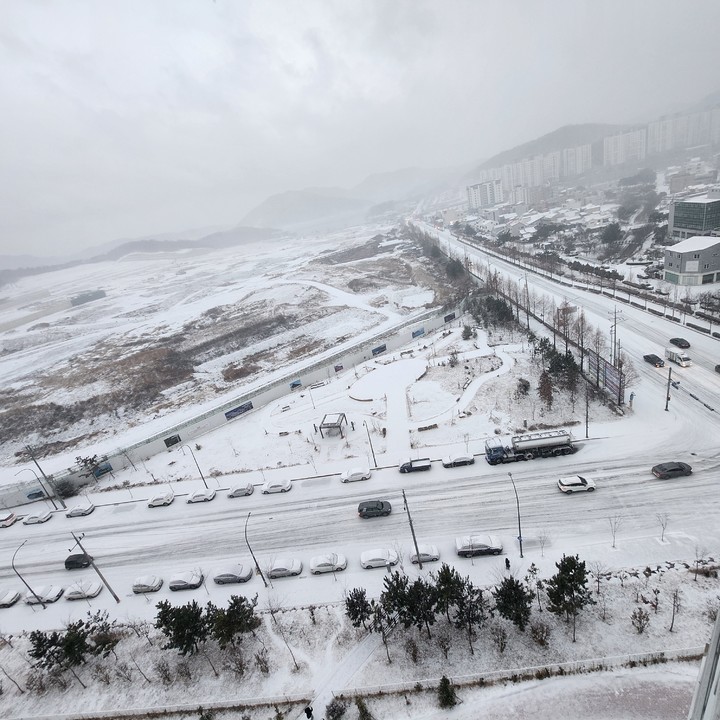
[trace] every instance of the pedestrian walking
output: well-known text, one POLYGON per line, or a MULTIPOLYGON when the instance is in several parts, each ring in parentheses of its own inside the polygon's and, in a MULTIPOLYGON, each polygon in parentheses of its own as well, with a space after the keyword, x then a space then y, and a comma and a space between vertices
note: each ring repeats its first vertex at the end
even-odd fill
POLYGON ((308 720, 313 720, 313 710, 312 706, 307 706, 304 711, 306 716, 308 720))
POLYGON ((510 562, 509 558, 506 558, 505 561, 505 566, 507 571, 511 570, 510 569, 510 562))

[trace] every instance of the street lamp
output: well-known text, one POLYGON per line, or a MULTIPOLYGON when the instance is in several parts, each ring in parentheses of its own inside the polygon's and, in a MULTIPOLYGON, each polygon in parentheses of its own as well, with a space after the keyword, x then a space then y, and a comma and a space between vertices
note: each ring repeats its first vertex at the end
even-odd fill
POLYGON ((375 468, 377 468, 377 463, 372 443, 368 427, 366 421, 363 421, 367 434, 373 459, 373 463, 375 468))
POLYGON ((28 540, 24 540, 21 544, 16 550, 12 557, 11 564, 13 570, 21 581, 27 587, 29 592, 35 597, 38 602, 42 605, 43 609, 46 609, 47 607, 45 603, 35 592, 20 574, 15 565, 15 558, 17 554, 27 541, 28 540))
POLYGON ((247 531, 249 519, 252 512, 248 512, 245 524, 244 531, 244 535, 246 544, 255 564, 256 571, 260 576, 266 588, 268 587, 268 583, 261 569, 253 552, 249 543, 247 531))
POLYGON ((515 494, 517 511, 518 529, 518 538, 520 553, 520 557, 523 558, 522 539, 521 522, 519 500, 517 492, 512 473, 508 472, 513 488, 515 494))
POLYGON ((16 476, 22 472, 27 471, 32 472, 43 490, 45 496, 52 502, 54 510, 58 508, 52 496, 49 492, 36 472, 31 468, 24 468, 15 473, 16 476))
POLYGON ((184 448, 186 448, 190 451, 199 473, 206 489, 209 489, 206 481, 197 461, 193 451, 188 445, 181 446, 181 450, 183 450, 184 455, 184 448))

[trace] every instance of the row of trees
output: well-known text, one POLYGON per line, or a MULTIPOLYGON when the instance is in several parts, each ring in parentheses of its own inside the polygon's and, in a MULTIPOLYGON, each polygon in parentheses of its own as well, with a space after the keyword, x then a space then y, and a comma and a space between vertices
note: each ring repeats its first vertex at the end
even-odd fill
MULTIPOLYGON (((556 565, 557 573, 545 582, 538 577, 538 569, 533 564, 524 582, 512 576, 505 578, 489 592, 474 585, 468 577, 462 578, 455 568, 445 564, 428 578, 418 578, 411 582, 408 577, 395 571, 384 578, 384 589, 378 600, 368 598, 364 588, 355 588, 348 593, 345 600, 345 612, 353 626, 366 628, 381 635, 390 661, 387 639, 392 628, 399 624, 407 628, 414 627, 431 637, 431 628, 439 617, 444 617, 448 623, 465 634, 471 653, 474 653, 474 642, 478 632, 495 613, 511 622, 522 632, 528 627, 534 602, 542 609, 541 590, 545 592, 547 609, 572 623, 573 641, 575 641, 576 619, 582 608, 593 602, 585 565, 577 556, 564 556, 556 565)), ((448 645, 443 649, 447 658, 448 645)))

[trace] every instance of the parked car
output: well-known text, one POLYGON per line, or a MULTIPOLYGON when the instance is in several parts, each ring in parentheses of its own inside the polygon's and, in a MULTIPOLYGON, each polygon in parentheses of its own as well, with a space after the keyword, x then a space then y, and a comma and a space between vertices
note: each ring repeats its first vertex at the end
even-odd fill
POLYGON ((217 570, 213 576, 213 581, 217 584, 221 585, 225 584, 244 583, 250 580, 253 574, 253 569, 251 565, 235 563, 217 570))
POLYGON ((371 500, 360 502, 358 506, 358 515, 362 518, 367 518, 383 516, 388 516, 392 510, 391 504, 387 501, 379 500, 371 500))
POLYGON ((216 495, 216 491, 213 489, 204 489, 192 492, 188 497, 186 502, 189 503, 208 502, 213 500, 216 495))
POLYGON ((446 468, 450 468, 474 464, 475 460, 473 456, 468 454, 462 454, 458 455, 452 455, 442 458, 442 465, 446 468))
POLYGON ((686 349, 691 347, 690 343, 686 339, 682 338, 670 338, 669 343, 678 347, 682 349, 686 349))
POLYGON ((51 519, 52 515, 51 511, 46 511, 40 513, 32 514, 24 518, 23 524, 27 525, 44 523, 51 519))
POLYGON ((26 604, 33 605, 43 603, 51 603, 55 602, 63 595, 64 589, 60 586, 50 585, 46 585, 27 592, 24 597, 24 601, 26 604))
POLYGON ((681 476, 688 476, 692 474, 692 467, 684 462, 669 462, 656 465, 651 470, 653 475, 660 479, 666 479, 681 476))
POLYGON ((360 560, 362 567, 365 569, 394 566, 399 562, 399 556, 395 550, 387 548, 379 548, 377 549, 369 550, 362 553, 360 560))
POLYGON ((400 461, 399 468, 400 473, 406 473, 431 470, 432 464, 430 458, 420 458, 418 459, 411 459, 404 461, 400 461))
POLYGON ((169 589, 172 591, 196 589, 203 583, 204 575, 199 570, 192 570, 176 574, 169 580, 169 589))
POLYGON ((656 367, 664 367, 664 360, 655 354, 648 354, 643 356, 643 359, 650 364, 654 365, 656 367))
POLYGON ((13 591, 0 591, 0 608, 8 608, 12 606, 19 600, 21 596, 19 592, 13 591))
POLYGON ((410 556, 411 563, 416 564, 418 563, 418 556, 421 563, 437 561, 439 560, 440 556, 437 546, 430 544, 418 544, 418 553, 413 550, 410 556))
POLYGON ((489 535, 473 535, 467 536, 457 537, 455 542, 457 555, 461 557, 468 557, 482 555, 499 555, 503 549, 502 543, 497 537, 489 535))
POLYGON ((66 513, 66 517, 70 518, 86 516, 92 513, 95 509, 95 506, 92 502, 88 505, 77 505, 73 507, 66 513))
POLYGON ((344 555, 336 553, 330 553, 313 557, 310 562, 310 570, 311 574, 318 574, 330 572, 335 572, 345 570, 347 566, 347 559, 344 555))
POLYGON ((591 492, 595 490, 596 486, 594 481, 579 475, 560 478, 557 483, 559 488, 563 493, 568 494, 582 491, 591 492))
POLYGON ((36 500, 41 499, 47 497, 44 491, 40 489, 37 489, 32 491, 27 494, 27 498, 30 500, 36 500))
POLYGON ((19 518, 12 512, 2 512, 0 515, 0 527, 4 528, 9 527, 15 523, 19 518))
POLYGON ((282 557, 274 560, 271 564, 268 570, 268 577, 275 579, 290 576, 297 576, 302 572, 303 564, 299 559, 282 557))
POLYGON ((163 579, 154 575, 147 575, 136 578, 132 587, 133 593, 138 594, 149 593, 159 591, 163 584, 163 579))
POLYGON ((164 493, 155 495, 149 499, 148 503, 148 507, 153 508, 153 507, 166 506, 170 505, 175 499, 174 493, 171 491, 169 491, 164 493))
POLYGON ((251 483, 247 483, 245 484, 239 485, 232 488, 228 494, 228 498, 234 498, 248 496, 254 493, 254 485, 251 483))
POLYGON ((279 493, 289 492, 292 488, 292 484, 290 480, 272 480, 265 482, 262 486, 262 494, 279 493))
POLYGON ((100 582, 87 580, 81 580, 68 587, 65 593, 65 600, 79 600, 93 598, 97 596, 101 591, 103 587, 100 582))
POLYGON ((94 558, 85 553, 79 553, 77 554, 73 554, 67 557, 65 561, 65 570, 88 568, 94 558))
POLYGON ((371 470, 368 468, 352 468, 341 473, 340 478, 341 482, 343 483, 368 480, 371 476, 371 470))

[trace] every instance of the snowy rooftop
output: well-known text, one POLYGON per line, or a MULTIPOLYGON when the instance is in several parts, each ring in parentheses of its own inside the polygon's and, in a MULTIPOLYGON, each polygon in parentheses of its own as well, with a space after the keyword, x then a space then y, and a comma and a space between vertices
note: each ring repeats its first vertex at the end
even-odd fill
POLYGON ((667 249, 681 253, 707 249, 716 245, 720 244, 720 237, 706 236, 694 236, 681 241, 667 249))
POLYGON ((691 196, 678 201, 680 202, 707 203, 720 201, 720 195, 708 193, 704 193, 695 196, 691 196))

